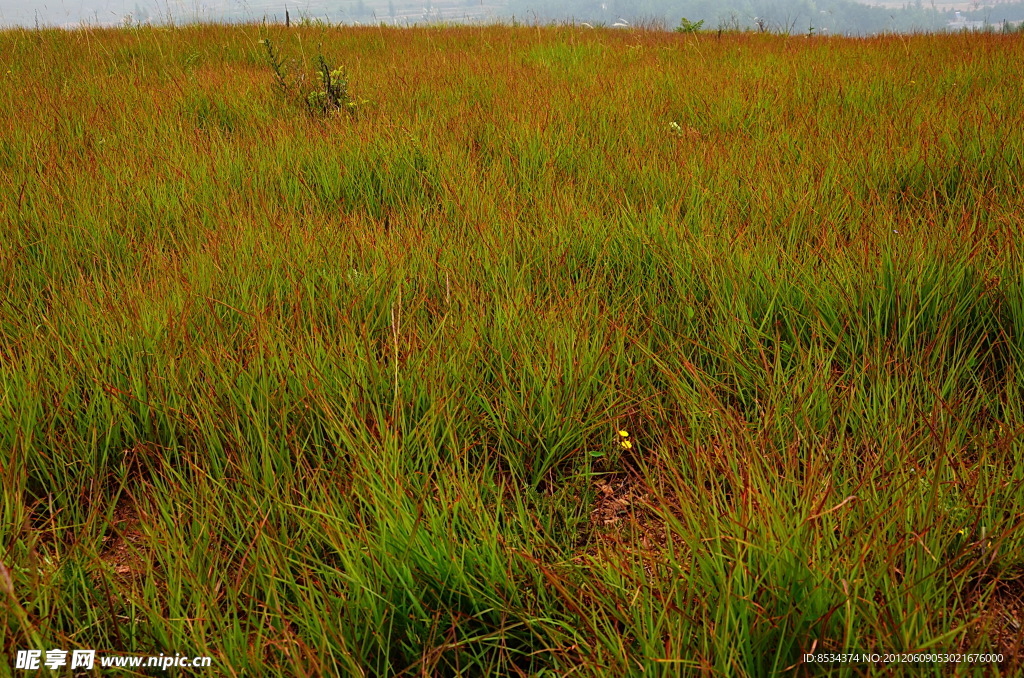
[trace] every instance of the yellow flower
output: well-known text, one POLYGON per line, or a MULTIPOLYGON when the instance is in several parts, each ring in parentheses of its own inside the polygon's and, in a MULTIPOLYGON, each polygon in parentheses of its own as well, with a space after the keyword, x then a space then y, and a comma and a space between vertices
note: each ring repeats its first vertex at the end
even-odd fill
POLYGON ((628 440, 623 440, 621 443, 621 447, 624 449, 628 450, 632 448, 632 443, 628 440))
POLYGON ((629 433, 627 431, 623 430, 618 430, 618 435, 624 438, 628 438, 629 437, 629 433))

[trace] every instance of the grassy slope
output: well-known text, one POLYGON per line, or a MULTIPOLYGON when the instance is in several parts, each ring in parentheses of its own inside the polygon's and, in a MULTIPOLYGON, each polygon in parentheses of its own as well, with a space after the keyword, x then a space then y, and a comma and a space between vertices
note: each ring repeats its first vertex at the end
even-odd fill
POLYGON ((4 650, 53 647, 214 655, 215 674, 559 673, 677 675, 681 666, 727 675, 769 675, 797 663, 802 651, 1003 651, 1006 670, 1019 665, 1022 481, 1024 310, 1020 240, 1024 146, 1021 36, 969 35, 851 40, 518 28, 385 29, 192 28, 0 34, 0 450, 0 553, 4 650), (270 35, 287 56, 347 64, 354 93, 373 101, 358 117, 315 118, 277 94, 258 39, 270 35), (631 450, 616 444, 618 429, 629 430, 631 450))

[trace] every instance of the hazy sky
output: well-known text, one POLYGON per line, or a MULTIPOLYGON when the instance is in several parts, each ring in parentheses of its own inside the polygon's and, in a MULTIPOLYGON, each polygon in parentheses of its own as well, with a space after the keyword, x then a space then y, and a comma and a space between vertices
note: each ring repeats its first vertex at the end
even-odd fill
MULTIPOLYGON (((263 18, 282 21, 286 4, 294 20, 304 16, 329 20, 351 22, 440 20, 485 20, 503 15, 510 6, 522 13, 523 7, 532 7, 531 0, 482 0, 469 2, 462 0, 0 0, 0 26, 33 26, 37 23, 48 26, 119 25, 129 14, 140 20, 188 22, 197 20, 214 21, 246 20, 257 21, 263 18)), ((536 7, 557 12, 557 6, 581 7, 579 0, 536 0, 536 7)), ((948 10, 974 4, 961 0, 924 0, 923 5, 948 10)), ((916 0, 862 0, 862 4, 895 6, 914 5, 916 0)), ((778 5, 785 4, 788 0, 758 0, 778 5)), ((677 4, 665 0, 661 5, 678 8, 677 4)), ((613 0, 608 0, 607 7, 616 4, 613 0)))
MULTIPOLYGON (((155 20, 171 16, 177 20, 186 20, 197 17, 209 20, 222 19, 229 16, 249 15, 255 20, 267 14, 283 13, 285 0, 0 0, 0 25, 34 26, 37 18, 42 25, 74 26, 83 23, 109 25, 121 23, 126 15, 142 13, 155 20)), ((329 4, 340 7, 344 0, 335 0, 331 3, 327 0, 305 0, 300 2, 287 2, 293 12, 299 7, 318 5, 325 8, 329 4)))
MULTIPOLYGON (((17 25, 31 27, 37 23, 52 26, 78 26, 84 22, 91 25, 119 25, 129 14, 140 20, 164 21, 169 17, 179 22, 199 19, 209 21, 269 19, 283 21, 286 5, 293 20, 305 17, 349 22, 388 21, 391 7, 396 8, 396 18, 402 22, 421 20, 460 19, 468 16, 483 20, 500 14, 500 8, 508 4, 507 0, 484 0, 470 4, 465 0, 76 0, 0 0, 0 26, 17 25)), ((552 0, 537 0, 545 5, 552 0)))

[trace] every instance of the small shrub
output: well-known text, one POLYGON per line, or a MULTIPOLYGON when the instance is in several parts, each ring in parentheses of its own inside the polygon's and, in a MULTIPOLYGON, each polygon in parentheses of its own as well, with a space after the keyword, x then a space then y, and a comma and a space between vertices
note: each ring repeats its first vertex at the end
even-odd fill
POLYGON ((332 69, 321 54, 318 58, 319 68, 318 74, 320 79, 321 89, 310 92, 307 96, 307 103, 311 111, 319 113, 328 113, 342 111, 354 114, 363 102, 358 101, 349 95, 347 73, 344 68, 332 69))
POLYGON ((676 32, 685 33, 695 33, 701 30, 704 23, 704 20, 693 22, 684 17, 680 20, 680 26, 676 27, 676 32))
POLYGON ((282 93, 287 94, 291 92, 293 87, 288 78, 286 66, 278 51, 274 47, 270 39, 267 38, 260 41, 264 47, 267 56, 267 60, 275 76, 275 83, 282 93))
POLYGON ((349 83, 347 73, 344 67, 332 68, 321 53, 317 58, 317 71, 315 79, 308 78, 302 73, 296 78, 291 77, 286 63, 269 38, 261 41, 264 46, 268 63, 273 71, 277 88, 288 98, 301 103, 311 114, 322 115, 344 112, 354 116, 368 101, 364 99, 355 99, 349 92, 349 83))

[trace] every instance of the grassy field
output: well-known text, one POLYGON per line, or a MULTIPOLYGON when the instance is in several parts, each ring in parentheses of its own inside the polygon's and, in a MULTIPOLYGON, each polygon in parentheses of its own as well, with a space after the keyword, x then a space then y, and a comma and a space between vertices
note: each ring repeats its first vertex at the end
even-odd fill
POLYGON ((1024 194, 1024 35, 985 34, 847 39, 520 27, 389 29, 385 28, 199 27, 0 32, 0 634, 8 675, 17 649, 92 648, 102 653, 211 655, 213 667, 181 675, 577 675, 1010 675, 1024 666, 1024 264, 1020 247, 1024 194), (353 108, 310 112, 319 56, 346 69, 353 108), (997 653, 1002 662, 891 664, 865 660, 863 653, 997 653), (289 70, 290 89, 279 88, 262 40, 268 39, 289 70), (861 653, 860 662, 802 663, 809 652, 861 653))

